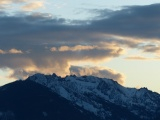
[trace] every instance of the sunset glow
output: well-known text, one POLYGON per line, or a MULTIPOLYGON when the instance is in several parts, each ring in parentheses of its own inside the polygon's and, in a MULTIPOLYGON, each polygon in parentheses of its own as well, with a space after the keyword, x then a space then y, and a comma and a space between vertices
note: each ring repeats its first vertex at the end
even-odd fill
POLYGON ((74 74, 78 76, 83 75, 91 75, 110 78, 127 87, 132 87, 136 88, 145 87, 153 91, 160 92, 160 44, 160 5, 159 0, 142 0, 140 1, 136 0, 132 1, 120 0, 120 3, 115 0, 111 1, 107 0, 100 0, 102 1, 92 0, 85 1, 63 0, 59 1, 53 0, 1 0, 0 3, 0 85, 3 85, 12 81, 25 78, 35 73, 41 73, 50 74, 55 73, 62 77, 70 74, 74 74))

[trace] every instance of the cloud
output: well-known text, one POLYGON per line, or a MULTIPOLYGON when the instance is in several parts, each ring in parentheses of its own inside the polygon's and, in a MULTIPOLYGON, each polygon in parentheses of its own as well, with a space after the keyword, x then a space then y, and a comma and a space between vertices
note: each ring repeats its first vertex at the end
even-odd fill
MULTIPOLYGON (((89 46, 91 45, 95 45, 99 42, 106 42, 111 44, 115 44, 118 46, 122 45, 134 48, 138 48, 138 44, 144 43, 148 41, 151 41, 156 42, 152 39, 147 39, 150 38, 157 38, 159 34, 155 34, 159 29, 160 28, 156 25, 158 24, 159 14, 154 14, 153 18, 149 16, 151 15, 146 14, 144 15, 140 12, 138 12, 139 9, 145 11, 149 10, 153 11, 156 7, 158 11, 159 4, 155 4, 157 5, 143 6, 138 6, 128 7, 124 9, 118 11, 114 11, 109 14, 109 17, 106 13, 107 18, 97 19, 99 20, 82 21, 84 22, 80 21, 78 25, 65 25, 66 22, 67 24, 67 20, 59 18, 58 19, 54 18, 53 19, 49 17, 45 18, 45 16, 41 14, 37 14, 38 16, 31 14, 33 15, 25 16, 16 16, 7 18, 7 17, 2 18, 2 20, 6 20, 7 21, 2 24, 7 27, 3 29, 9 30, 12 34, 16 34, 19 40, 22 36, 24 40, 28 38, 30 42, 32 38, 34 42, 35 41, 39 39, 41 42, 46 40, 48 44, 51 43, 51 38, 53 42, 54 41, 58 41, 65 44, 63 45, 65 46, 66 41, 72 42, 75 47, 78 43, 80 45, 84 45, 86 42, 89 46), (17 32, 17 35, 16 32, 11 28, 8 27, 11 26, 11 25, 16 26, 19 28, 17 32), (142 24, 146 22, 146 17, 148 17, 147 21, 149 22, 144 25, 142 24), (139 15, 142 21, 137 20, 139 17, 139 15), (122 21, 125 23, 121 24, 121 22, 122 21), (21 25, 26 27, 22 28, 21 25), (17 19, 17 24, 15 20, 15 19, 17 19), (90 22, 90 24, 84 24, 87 23, 90 22), (134 27, 129 27, 132 25, 134 27), (138 32, 139 30, 143 32, 138 32), (148 33, 153 33, 151 34, 146 34, 148 33), (10 25, 6 25, 9 23, 10 25), (154 33, 151 31, 155 31, 154 33), (59 34, 63 34, 62 36, 59 34), (27 36, 31 36, 30 38, 27 36)), ((74 23, 74 20, 69 23, 74 23)), ((105 11, 104 9, 103 13, 104 15, 105 11)), ((108 10, 105 12, 108 13, 108 10)), ((158 44, 157 41, 156 44, 158 44)), ((1 36, 4 37, 6 36, 1 36)))
POLYGON ((59 49, 59 51, 76 51, 89 50, 96 49, 98 47, 94 46, 85 46, 81 45, 77 45, 73 47, 65 46, 61 46, 59 49))
POLYGON ((0 58, 1 62, 0 68, 7 67, 8 67, 14 70, 15 72, 11 75, 12 77, 18 73, 20 75, 21 73, 22 77, 24 74, 25 76, 33 73, 40 72, 48 74, 50 74, 54 72, 58 74, 59 75, 64 76, 68 74, 69 74, 69 70, 70 64, 72 61, 87 61, 92 63, 97 62, 103 61, 107 59, 109 59, 113 57, 119 56, 120 53, 119 52, 115 52, 115 50, 95 50, 97 49, 86 51, 57 51, 51 52, 50 49, 46 49, 44 48, 43 50, 39 49, 38 51, 32 51, 31 53, 27 54, 23 54, 19 56, 18 54, 13 56, 11 56, 7 54, 0 58))
POLYGON ((10 79, 16 79, 14 78, 19 79, 24 79, 28 77, 30 75, 34 74, 34 71, 32 74, 32 71, 27 72, 27 71, 19 68, 19 69, 10 70, 10 72, 7 77, 10 79))
POLYGON ((26 2, 30 0, 9 0, 16 3, 17 1, 17 3, 22 2, 26 2))
POLYGON ((100 14, 104 14, 102 15, 106 17, 101 18, 103 19, 93 21, 91 24, 92 24, 92 29, 99 30, 97 31, 105 32, 122 36, 126 36, 142 38, 160 38, 159 32, 160 28, 158 25, 157 27, 158 22, 160 19, 160 15, 158 14, 160 11, 160 4, 151 4, 153 5, 137 6, 132 6, 123 8, 123 9, 111 12, 108 15, 108 10, 104 10, 106 9, 100 11, 100 14), (106 11, 106 15, 105 13, 106 11))
POLYGON ((0 4, 5 4, 16 3, 20 3, 27 2, 27 0, 0 0, 0 4))
POLYGON ((125 79, 124 75, 113 70, 105 68, 97 67, 85 67, 75 66, 71 66, 70 69, 70 74, 76 75, 79 76, 89 75, 96 76, 102 78, 107 78, 112 79, 118 82, 118 83, 123 85, 125 83, 125 79))
POLYGON ((5 54, 4 55, 0 57, 1 65, 0 63, 0 68, 4 68, 7 67, 13 70, 13 73, 9 76, 11 77, 19 78, 23 78, 34 73, 39 72, 50 74, 54 72, 61 76, 66 76, 64 75, 70 74, 69 69, 71 65, 70 63, 73 61, 80 61, 84 62, 87 61, 91 63, 97 62, 101 62, 106 60, 107 59, 111 59, 112 57, 116 57, 120 55, 122 51, 116 48, 114 49, 104 49, 106 50, 101 49, 97 50, 97 49, 86 50, 80 51, 56 51, 52 52, 54 50, 53 47, 51 52, 48 47, 47 49, 42 47, 38 48, 39 47, 32 49, 30 53, 16 54, 15 55, 5 54))
POLYGON ((41 8, 44 6, 43 2, 39 1, 34 1, 36 2, 29 3, 22 7, 22 10, 26 11, 30 11, 41 8))
POLYGON ((33 14, 26 16, 19 16, 15 17, 9 16, 1 16, 0 19, 1 20, 0 25, 1 25, 0 32, 1 36, 0 47, 3 50, 12 48, 16 46, 17 50, 12 51, 12 53, 22 53, 22 51, 31 51, 28 53, 18 54, 12 55, 6 54, 2 57, 0 57, 0 68, 6 67, 16 71, 11 75, 12 77, 18 73, 22 75, 26 76, 26 74, 30 74, 41 71, 43 73, 50 73, 54 72, 62 76, 69 74, 69 69, 71 61, 87 61, 92 63, 107 60, 112 58, 117 57, 124 53, 124 49, 118 46, 116 46, 111 43, 104 42, 100 40, 98 42, 99 36, 94 33, 87 32, 81 25, 66 25, 64 19, 53 19, 48 17, 44 14, 33 14), (64 46, 68 47, 64 50, 64 46), (16 30, 12 28, 16 28, 16 30))
POLYGON ((57 51, 57 48, 56 47, 53 47, 49 50, 53 52, 57 51))
POLYGON ((7 51, 3 51, 5 50, 0 49, 0 54, 20 54, 24 53, 20 50, 18 50, 14 48, 11 49, 7 51))
POLYGON ((141 56, 129 56, 124 59, 131 60, 150 60, 152 59, 141 56))
POLYGON ((158 53, 159 55, 160 51, 160 47, 159 46, 150 44, 151 45, 145 45, 140 48, 144 51, 143 52, 155 53, 158 53))
POLYGON ((44 7, 44 3, 42 1, 32 0, 33 1, 29 0, 0 0, 0 10, 7 11, 9 14, 10 12, 8 11, 10 11, 12 7, 13 10, 12 11, 14 10, 19 11, 23 11, 21 10, 26 11, 31 11, 36 10, 40 8, 44 7))
MULTIPOLYGON (((86 46, 82 45, 70 46, 51 47, 50 51, 53 53, 51 54, 55 56, 57 55, 61 56, 62 55, 64 60, 67 61, 77 61, 81 59, 83 61, 98 62, 100 58, 101 60, 101 62, 105 60, 120 56, 122 54, 124 54, 124 50, 123 49, 118 47, 112 46, 106 44, 105 46, 101 45, 97 46, 86 46)), ((57 58, 59 58, 58 56, 57 58)))
MULTIPOLYGON (((160 20, 159 12, 160 4, 153 4, 155 5, 141 6, 134 6, 125 8, 121 10, 116 11, 112 11, 104 17, 99 19, 82 21, 67 20, 63 18, 58 18, 51 16, 47 13, 32 13, 29 15, 24 14, 11 16, 5 15, 0 15, 0 50, 1 48, 0 57, 0 68, 10 68, 14 72, 10 75, 17 78, 16 74, 18 74, 18 78, 32 74, 36 72, 49 73, 55 72, 59 75, 63 76, 70 73, 69 69, 73 62, 88 62, 92 64, 96 62, 102 63, 103 62, 125 54, 125 50, 128 48, 135 49, 142 51, 154 53, 158 53, 159 44, 160 40, 159 31, 160 29, 158 25, 160 20), (145 46, 147 42, 154 44, 156 46, 145 46), (11 50, 11 48, 16 48, 16 50, 11 50), (10 53, 17 53, 15 54, 8 54, 10 53)), ((105 15, 105 9, 102 14, 105 15)), ((133 58, 136 56, 130 56, 133 58)))
POLYGON ((93 45, 91 46, 87 45, 83 45, 69 46, 61 46, 57 48, 56 47, 52 47, 50 50, 53 52, 57 51, 62 52, 78 52, 79 53, 85 51, 85 52, 97 50, 98 51, 99 50, 103 50, 107 52, 107 51, 110 52, 108 51, 112 52, 113 55, 116 54, 118 55, 123 54, 124 50, 121 48, 105 44, 106 45, 101 45, 97 46, 93 45))
POLYGON ((24 53, 20 50, 18 50, 14 48, 12 49, 11 50, 10 48, 9 53, 14 54, 20 54, 24 53))
POLYGON ((5 54, 6 52, 5 51, 0 49, 0 54, 5 54))
POLYGON ((1 0, 0 3, 1 4, 6 4, 10 3, 10 0, 1 0))
MULTIPOLYGON (((2 10, 6 9, 6 6, 0 4, 0 10, 2 10)), ((0 11, 0 14, 4 12, 0 11)))

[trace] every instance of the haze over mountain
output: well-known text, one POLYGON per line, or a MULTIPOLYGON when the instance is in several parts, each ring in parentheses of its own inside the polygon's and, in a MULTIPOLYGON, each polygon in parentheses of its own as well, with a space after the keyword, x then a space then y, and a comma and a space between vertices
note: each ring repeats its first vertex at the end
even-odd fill
POLYGON ((64 77, 60 77, 55 74, 49 75, 40 74, 36 74, 29 77, 24 81, 20 80, 0 87, 0 103, 4 103, 0 105, 0 116, 1 120, 49 120, 83 120, 145 120, 159 120, 160 116, 160 94, 151 91, 146 88, 134 89, 136 88, 126 88, 122 86, 115 81, 105 78, 100 78, 92 76, 84 76, 78 77, 74 75, 64 77))

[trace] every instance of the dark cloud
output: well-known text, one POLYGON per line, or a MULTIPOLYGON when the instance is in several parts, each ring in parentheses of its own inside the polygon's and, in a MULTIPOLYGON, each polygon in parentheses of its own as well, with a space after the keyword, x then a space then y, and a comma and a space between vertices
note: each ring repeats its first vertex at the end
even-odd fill
MULTIPOLYGON (((108 34, 133 37, 139 38, 137 37, 146 38, 159 38, 159 31, 160 27, 159 25, 160 15, 158 14, 160 11, 159 9, 160 7, 159 3, 154 5, 144 6, 140 6, 128 7, 124 9, 117 11, 113 11, 108 14, 108 10, 106 10, 106 14, 107 18, 96 20, 88 21, 91 23, 89 24, 83 24, 88 22, 72 21, 73 23, 77 22, 82 23, 78 25, 64 24, 68 22, 68 21, 64 19, 53 19, 48 15, 50 14, 42 14, 38 13, 27 16, 24 16, 0 17, 0 23, 1 27, 0 29, 1 33, 0 34, 2 38, 6 40, 6 42, 11 41, 10 42, 15 40, 12 39, 16 39, 18 42, 15 43, 21 43, 21 40, 23 44, 26 41, 33 42, 38 41, 40 44, 40 42, 45 43, 52 43, 51 40, 54 41, 58 41, 62 43, 67 43, 66 41, 73 42, 71 43, 77 42, 74 44, 80 43, 104 41, 111 42, 115 41, 121 44, 125 44, 131 46, 134 44, 137 46, 133 41, 118 40, 101 37, 100 36, 104 34, 108 34), (16 32, 15 30, 16 27, 16 32)), ((101 11, 105 16, 105 10, 101 11)))
MULTIPOLYGON (((37 44, 37 40, 41 44, 47 43, 50 44, 56 41, 57 44, 62 43, 66 44, 68 41, 75 45, 84 43, 91 44, 94 42, 105 41, 110 42, 114 42, 118 44, 122 44, 127 45, 130 47, 135 47, 139 44, 133 40, 129 41, 121 39, 117 39, 110 37, 106 37, 102 34, 118 35, 120 36, 140 38, 159 38, 159 28, 160 30, 159 21, 160 17, 159 12, 160 4, 154 4, 156 5, 127 7, 127 8, 117 11, 113 11, 108 14, 108 10, 106 10, 106 14, 107 18, 96 20, 89 21, 90 23, 77 21, 69 21, 79 25, 76 25, 66 24, 68 21, 64 19, 52 19, 49 14, 42 14, 38 13, 26 16, 11 16, 13 17, 1 16, 0 19, 0 24, 1 26, 0 31, 1 39, 5 39, 6 43, 10 42, 12 44, 19 44, 30 43, 37 44), (16 40, 17 42, 13 41, 16 40)), ((105 17, 105 10, 102 12, 105 17)))
POLYGON ((159 33, 160 27, 159 23, 160 19, 160 4, 152 4, 154 5, 139 6, 125 7, 124 9, 116 11, 111 12, 113 13, 108 14, 108 10, 103 10, 101 10, 100 14, 104 15, 102 16, 106 16, 108 17, 101 20, 93 21, 91 24, 91 28, 95 30, 107 33, 121 35, 134 37, 151 38, 158 38, 160 37, 159 33), (106 15, 105 12, 105 11, 106 11, 106 15))
MULTIPOLYGON (((150 38, 157 38, 157 41, 159 41, 159 29, 160 14, 158 14, 160 11, 160 4, 154 4, 156 5, 142 6, 138 6, 128 7, 124 9, 117 11, 107 11, 106 14, 107 17, 100 18, 95 20, 85 21, 74 21, 68 20, 61 18, 53 18, 50 14, 44 13, 33 13, 30 15, 21 14, 13 16, 4 15, 4 14, 0 16, 0 68, 9 68, 15 71, 11 75, 13 78, 17 74, 24 76, 36 72, 50 73, 54 72, 60 75, 64 75, 69 74, 69 69, 72 61, 77 62, 77 61, 86 62, 98 62, 120 56, 120 55, 124 53, 125 47, 135 48, 140 49, 146 52, 157 52, 158 48, 152 47, 139 47, 140 44, 150 41, 151 43, 152 39, 150 38), (6 54, 5 51, 9 51, 13 53, 22 53, 20 54, 6 54), (66 45, 67 50, 61 50, 59 49, 66 45)), ((102 14, 105 15, 105 9, 102 14)))
POLYGON ((159 55, 160 51, 160 47, 159 46, 150 44, 151 45, 145 45, 140 47, 141 50, 142 48, 143 52, 155 53, 158 53, 159 55))
POLYGON ((70 69, 70 73, 73 75, 81 76, 88 75, 97 76, 103 78, 107 78, 112 79, 118 82, 118 83, 123 85, 125 81, 124 79, 125 79, 124 75, 120 73, 117 73, 116 71, 109 69, 98 67, 85 67, 75 66, 71 66, 70 69))

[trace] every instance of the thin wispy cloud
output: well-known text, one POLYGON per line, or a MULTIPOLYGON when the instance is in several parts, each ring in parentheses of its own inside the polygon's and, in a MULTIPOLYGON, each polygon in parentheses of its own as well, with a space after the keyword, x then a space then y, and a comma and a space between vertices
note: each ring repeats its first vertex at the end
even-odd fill
POLYGON ((0 3, 1 4, 5 4, 16 3, 20 3, 27 2, 27 0, 1 0, 0 3))
POLYGON ((63 46, 59 47, 59 49, 57 50, 62 51, 81 51, 88 50, 92 50, 97 48, 97 46, 85 46, 81 45, 77 45, 72 47, 67 46, 63 46))
POLYGON ((124 59, 128 60, 151 60, 153 59, 141 56, 136 55, 134 56, 129 56, 124 59))

